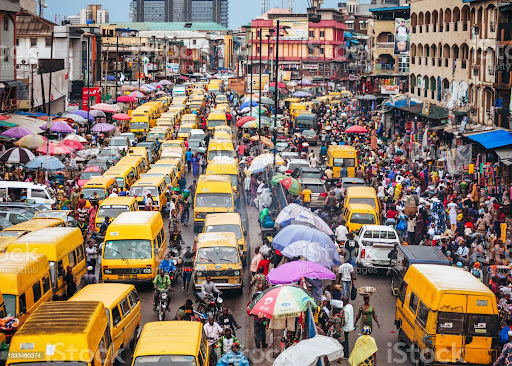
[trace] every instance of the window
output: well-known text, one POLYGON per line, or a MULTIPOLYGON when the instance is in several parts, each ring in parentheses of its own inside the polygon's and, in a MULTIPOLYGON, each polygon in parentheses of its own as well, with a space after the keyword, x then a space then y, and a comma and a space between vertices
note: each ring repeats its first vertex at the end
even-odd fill
POLYGON ((418 304, 418 300, 417 296, 413 293, 411 292, 409 303, 409 307, 411 311, 415 314, 417 309, 418 304))
POLYGON ((131 307, 134 308, 135 306, 139 301, 138 295, 136 291, 135 290, 131 291, 131 292, 128 297, 130 302, 131 307))
POLYGON ((346 25, 347 25, 347 29, 354 29, 354 25, 353 22, 347 22, 346 25))
POLYGON ((45 46, 47 47, 51 47, 51 38, 45 38, 45 46))
POLYGON ((69 261, 69 265, 73 267, 75 266, 77 262, 76 261, 76 255, 75 251, 73 251, 69 253, 68 256, 69 261))
POLYGON ((4 20, 4 31, 8 31, 9 29, 9 16, 5 15, 4 20))
POLYGON ((58 275, 59 279, 62 279, 65 275, 65 268, 63 267, 63 263, 61 259, 58 263, 57 267, 58 269, 58 275))
POLYGON ((394 38, 392 34, 388 34, 387 37, 387 42, 394 42, 394 38))
POLYGON ((160 248, 162 244, 162 238, 160 232, 157 236, 157 244, 158 248, 160 248))
POLYGON ((256 48, 256 53, 259 54, 260 52, 260 48, 258 45, 256 48))
POLYGON ((496 319, 490 315, 483 315, 470 314, 468 317, 468 325, 467 336, 479 336, 488 337, 492 334, 496 334, 498 330, 497 326, 496 319))
POLYGON ((417 318, 422 325, 426 325, 427 320, 428 318, 429 310, 424 303, 420 301, 418 311, 417 318))
POLYGON ((121 314, 118 306, 115 306, 112 310, 113 326, 116 326, 121 320, 121 314))
POLYGON ((320 38, 324 38, 325 36, 325 31, 320 31, 320 38))
POLYGON ((111 335, 108 323, 104 333, 105 344, 107 351, 110 347, 112 342, 111 335))
POLYGON ((128 301, 126 298, 120 303, 123 315, 124 318, 127 314, 129 314, 130 310, 131 310, 129 304, 128 305, 128 301))
POLYGON ((50 289, 50 280, 49 275, 46 275, 42 280, 43 289, 43 293, 47 293, 50 289))
POLYGON ((44 190, 40 189, 32 189, 31 192, 31 198, 39 198, 48 199, 48 198, 44 190))
POLYGON ((365 21, 361 22, 360 23, 360 29, 364 30, 367 29, 367 22, 365 21))
POLYGON ((26 305, 26 300, 25 293, 23 293, 23 294, 19 296, 18 303, 18 307, 19 311, 18 315, 21 315, 26 314, 27 310, 26 305))
POLYGON ((77 247, 76 251, 77 263, 79 263, 83 261, 84 259, 84 248, 82 243, 79 247, 77 247))
POLYGON ((11 223, 16 224, 18 224, 27 221, 27 220, 24 216, 17 214, 11 214, 9 220, 11 223))
POLYGON ((19 46, 19 38, 16 38, 16 46, 19 46))
POLYGON ((37 38, 30 38, 30 46, 32 47, 36 47, 37 45, 37 38))
POLYGON ((314 38, 314 32, 315 31, 311 30, 309 32, 309 38, 314 38))
POLYGON ((445 312, 439 312, 437 322, 437 334, 462 334, 464 330, 464 314, 445 312))
POLYGON ((32 288, 33 288, 34 303, 36 303, 41 297, 41 285, 39 281, 35 283, 32 288))
POLYGON ((400 289, 400 291, 398 295, 398 298, 402 301, 402 305, 403 304, 407 290, 407 286, 408 286, 406 282, 402 282, 400 289))

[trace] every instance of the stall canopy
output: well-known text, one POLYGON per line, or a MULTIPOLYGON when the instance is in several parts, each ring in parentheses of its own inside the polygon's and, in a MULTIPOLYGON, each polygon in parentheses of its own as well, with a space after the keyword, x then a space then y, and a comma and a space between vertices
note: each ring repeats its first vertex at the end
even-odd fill
POLYGON ((512 165, 512 148, 506 148, 502 149, 496 149, 495 151, 496 153, 499 157, 502 163, 508 166, 511 165, 512 165))
POLYGON ((509 145, 512 145, 512 133, 505 130, 495 130, 481 133, 464 135, 467 138, 480 144, 487 149, 492 149, 509 145))

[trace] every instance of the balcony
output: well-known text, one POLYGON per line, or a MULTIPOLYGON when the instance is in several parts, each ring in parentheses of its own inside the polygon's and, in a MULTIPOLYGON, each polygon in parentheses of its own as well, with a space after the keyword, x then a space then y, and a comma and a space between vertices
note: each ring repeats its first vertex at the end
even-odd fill
POLYGON ((376 48, 390 49, 394 49, 394 42, 376 42, 376 48))

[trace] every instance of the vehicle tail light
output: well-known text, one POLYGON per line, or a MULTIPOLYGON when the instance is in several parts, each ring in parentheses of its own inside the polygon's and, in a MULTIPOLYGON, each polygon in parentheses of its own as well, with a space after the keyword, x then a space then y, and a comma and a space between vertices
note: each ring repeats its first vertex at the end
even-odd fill
POLYGON ((292 170, 287 170, 286 173, 291 174, 292 172, 292 170))
POLYGON ((365 250, 366 249, 362 249, 361 254, 361 258, 365 258, 365 253, 366 255, 365 250))
POLYGON ((326 197, 329 195, 326 193, 320 193, 319 196, 322 197, 326 197))

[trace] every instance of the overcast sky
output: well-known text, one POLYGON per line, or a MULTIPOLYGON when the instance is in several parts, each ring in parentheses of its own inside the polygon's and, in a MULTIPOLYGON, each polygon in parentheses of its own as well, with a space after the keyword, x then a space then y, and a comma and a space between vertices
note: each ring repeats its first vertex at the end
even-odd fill
MULTIPOLYGON (((96 1, 92 0, 45 0, 48 5, 44 15, 48 20, 60 22, 64 16, 78 14, 79 9, 87 7, 87 3, 99 3, 103 4, 103 8, 110 11, 110 22, 129 22, 129 4, 131 0, 100 0, 96 1)), ((230 14, 230 28, 236 28, 241 25, 246 24, 252 19, 261 14, 261 0, 229 0, 230 6, 229 12, 230 14)), ((305 12, 308 0, 295 0, 295 12, 305 12)), ((336 7, 341 0, 325 0, 323 7, 336 7)), ((280 0, 271 0, 271 7, 281 7, 282 1, 280 0)))

